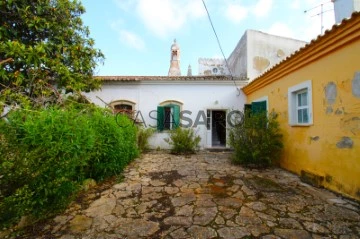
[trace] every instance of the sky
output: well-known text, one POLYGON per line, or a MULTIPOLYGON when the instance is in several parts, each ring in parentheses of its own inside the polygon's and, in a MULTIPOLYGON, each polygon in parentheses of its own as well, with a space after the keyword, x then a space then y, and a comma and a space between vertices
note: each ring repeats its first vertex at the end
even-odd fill
MULTIPOLYGON (((90 37, 95 40, 95 47, 101 50, 105 56, 104 64, 98 66, 95 70, 95 75, 108 76, 118 75, 135 76, 162 76, 168 74, 170 63, 170 48, 175 38, 181 49, 181 74, 186 76, 188 67, 191 64, 193 76, 198 74, 198 58, 223 58, 203 4, 202 0, 104 0, 100 1, 90 0, 81 0, 82 4, 86 8, 86 12, 82 17, 84 25, 90 28, 90 37)), ((248 28, 272 34, 306 41, 310 41, 321 34, 321 3, 323 7, 323 23, 324 31, 331 28, 335 21, 334 16, 333 5, 330 0, 204 0, 209 12, 226 58, 231 54, 241 37, 248 28)))

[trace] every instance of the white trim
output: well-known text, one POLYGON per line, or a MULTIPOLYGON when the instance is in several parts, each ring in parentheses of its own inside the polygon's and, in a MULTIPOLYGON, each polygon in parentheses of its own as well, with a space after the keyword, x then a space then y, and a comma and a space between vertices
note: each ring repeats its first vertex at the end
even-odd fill
POLYGON ((266 109, 269 114, 269 100, 267 95, 265 96, 264 96, 252 101, 253 102, 259 102, 266 101, 266 106, 267 108, 266 109))
POLYGON ((162 101, 159 105, 160 106, 165 106, 171 104, 179 105, 181 109, 183 105, 183 102, 182 102, 178 100, 164 100, 166 101, 162 101))
POLYGON ((290 126, 308 126, 313 125, 313 112, 312 107, 313 109, 312 100, 312 82, 313 81, 309 80, 303 82, 299 84, 288 88, 288 122, 290 126), (298 123, 297 114, 297 101, 296 97, 298 92, 303 91, 301 90, 305 90, 308 92, 307 96, 308 108, 308 112, 309 122, 307 123, 298 123))
POLYGON ((115 100, 110 102, 110 105, 115 106, 113 105, 124 104, 135 106, 136 104, 136 102, 129 100, 123 99, 119 99, 121 100, 115 100))

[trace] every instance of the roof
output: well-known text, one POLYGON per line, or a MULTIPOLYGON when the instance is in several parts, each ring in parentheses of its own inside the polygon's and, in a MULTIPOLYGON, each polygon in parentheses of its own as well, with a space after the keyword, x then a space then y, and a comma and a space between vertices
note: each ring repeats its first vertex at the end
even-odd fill
POLYGON ((96 78, 100 79, 103 81, 108 82, 117 81, 122 82, 139 81, 228 81, 237 80, 235 81, 245 80, 240 78, 222 75, 211 75, 209 76, 96 76, 96 78))
POLYGON ((324 34, 319 36, 277 64, 255 79, 246 86, 242 88, 243 92, 247 95, 252 93, 259 89, 276 81, 298 69, 299 69, 332 52, 355 41, 360 39, 360 12, 354 12, 350 19, 345 19, 339 24, 335 24, 330 30, 326 30, 324 34))

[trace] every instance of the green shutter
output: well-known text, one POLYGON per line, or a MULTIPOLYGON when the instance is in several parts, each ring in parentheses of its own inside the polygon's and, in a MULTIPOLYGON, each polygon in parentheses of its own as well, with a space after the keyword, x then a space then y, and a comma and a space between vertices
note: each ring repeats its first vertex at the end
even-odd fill
POLYGON ((165 112, 164 107, 160 106, 158 106, 157 109, 157 130, 159 131, 163 131, 164 129, 164 122, 165 112))
POLYGON ((261 101, 259 102, 252 102, 251 107, 252 113, 255 114, 266 112, 267 112, 267 105, 266 101, 261 101))
POLYGON ((173 126, 172 124, 173 129, 175 129, 179 127, 180 123, 180 106, 176 105, 171 105, 171 106, 173 110, 173 116, 172 114, 173 120, 173 126))

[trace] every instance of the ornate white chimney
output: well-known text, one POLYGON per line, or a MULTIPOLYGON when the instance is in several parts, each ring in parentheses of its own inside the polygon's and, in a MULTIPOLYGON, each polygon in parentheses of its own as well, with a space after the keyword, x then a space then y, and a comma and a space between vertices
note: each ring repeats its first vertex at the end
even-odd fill
POLYGON ((181 76, 180 65, 180 48, 178 44, 177 45, 176 40, 175 38, 174 42, 171 47, 171 55, 170 66, 168 74, 168 76, 181 76))

